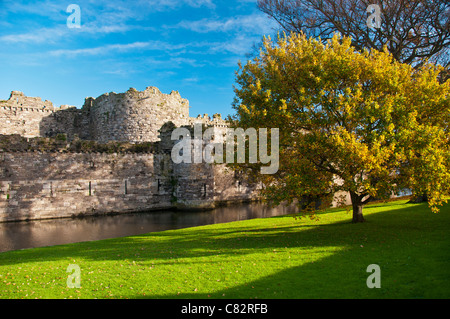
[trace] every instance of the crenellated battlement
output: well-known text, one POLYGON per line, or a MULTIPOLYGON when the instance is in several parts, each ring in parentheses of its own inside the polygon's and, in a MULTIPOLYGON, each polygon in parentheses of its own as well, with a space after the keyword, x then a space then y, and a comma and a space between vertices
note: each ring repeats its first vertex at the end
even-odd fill
POLYGON ((26 108, 41 109, 53 110, 54 108, 52 102, 46 100, 44 101, 39 97, 30 97, 26 96, 23 92, 19 91, 12 91, 8 100, 0 104, 6 107, 26 108))
MULTIPOLYGON (((173 91, 169 94, 165 94, 160 91, 157 87, 153 87, 149 86, 143 91, 139 91, 134 88, 131 88, 127 91, 123 93, 119 93, 113 92, 105 93, 100 96, 96 98, 91 97, 87 97, 83 106, 83 108, 87 108, 98 107, 113 100, 119 100, 129 102, 140 102, 144 101, 148 99, 154 101, 164 101, 168 103, 173 103, 178 104, 183 107, 189 107, 189 100, 182 98, 178 91, 173 91)), ((123 104, 116 106, 128 106, 126 102, 123 104)))
POLYGON ((193 126, 194 124, 199 123, 203 124, 207 126, 220 127, 228 127, 228 123, 224 120, 222 118, 221 114, 218 113, 214 114, 212 120, 208 114, 200 115, 199 114, 196 118, 190 117, 189 120, 188 125, 189 125, 193 126))

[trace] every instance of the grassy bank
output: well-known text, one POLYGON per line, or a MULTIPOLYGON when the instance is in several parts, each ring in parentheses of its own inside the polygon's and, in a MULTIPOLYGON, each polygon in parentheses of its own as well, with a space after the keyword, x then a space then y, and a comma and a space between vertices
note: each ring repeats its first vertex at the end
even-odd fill
POLYGON ((445 206, 439 214, 432 214, 425 204, 406 204, 405 200, 380 204, 373 204, 365 208, 366 224, 351 224, 351 214, 343 209, 320 213, 318 221, 305 218, 297 220, 289 216, 251 220, 156 233, 124 238, 10 252, 0 253, 0 298, 262 298, 450 298, 450 205, 445 206), (366 283, 367 267, 372 264, 380 265, 381 272, 381 289, 368 289, 366 283), (67 288, 67 266, 77 264, 81 270, 81 288, 67 288))

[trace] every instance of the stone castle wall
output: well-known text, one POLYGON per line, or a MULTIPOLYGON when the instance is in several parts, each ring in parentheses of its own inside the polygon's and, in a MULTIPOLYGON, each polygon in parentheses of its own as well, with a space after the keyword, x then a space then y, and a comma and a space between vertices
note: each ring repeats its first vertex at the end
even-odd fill
POLYGON ((0 222, 11 221, 56 218, 61 218, 96 214, 121 213, 168 209, 210 209, 219 204, 230 202, 248 200, 256 195, 255 189, 235 180, 232 173, 223 174, 224 165, 196 164, 191 165, 185 164, 174 165, 168 153, 127 153, 123 154, 87 153, 0 152, 0 222))
POLYGON ((171 131, 177 126, 191 127, 196 123, 212 126, 221 132, 228 126, 217 113, 211 118, 207 115, 189 118, 189 102, 181 97, 178 92, 163 94, 156 88, 150 87, 141 93, 133 88, 122 94, 109 93, 96 98, 87 98, 82 109, 66 106, 55 108, 50 102, 28 97, 17 91, 12 92, 8 101, 0 101, 0 135, 18 134, 24 137, 52 137, 65 133, 69 145, 76 137, 101 143, 120 141, 135 143, 159 141, 152 153, 77 153, 71 148, 49 151, 37 151, 35 146, 38 141, 20 147, 20 152, 0 148, 0 222, 7 221, 58 218, 96 214, 134 212, 174 208, 181 209, 209 209, 223 203, 250 200, 257 198, 257 188, 227 169, 225 165, 197 164, 175 164, 171 159, 171 150, 175 142, 170 139, 171 131))
POLYGON ((167 171, 161 168, 161 161, 167 161, 167 156, 160 154, 111 154, 51 153, 23 152, 2 154, 0 160, 3 169, 0 173, 0 221, 43 219, 68 217, 101 213, 118 213, 156 209, 162 209, 170 207, 171 190, 167 171))

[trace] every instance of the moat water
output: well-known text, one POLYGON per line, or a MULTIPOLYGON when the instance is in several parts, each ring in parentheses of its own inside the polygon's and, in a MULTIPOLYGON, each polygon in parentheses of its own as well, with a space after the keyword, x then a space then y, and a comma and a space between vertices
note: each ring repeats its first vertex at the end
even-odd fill
POLYGON ((295 206, 280 206, 273 208, 261 203, 248 203, 244 204, 222 207, 209 211, 194 212, 180 211, 163 211, 125 214, 121 215, 88 217, 77 219, 62 219, 4 223, 0 223, 0 252, 31 248, 105 239, 123 237, 167 230, 184 228, 258 218, 264 218, 291 214, 297 211, 295 206))

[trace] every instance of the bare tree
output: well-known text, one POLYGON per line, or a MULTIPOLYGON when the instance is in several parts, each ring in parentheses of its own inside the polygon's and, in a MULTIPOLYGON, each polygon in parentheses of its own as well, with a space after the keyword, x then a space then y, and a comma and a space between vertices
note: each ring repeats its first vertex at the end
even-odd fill
POLYGON ((450 0, 445 0, 258 0, 258 6, 261 11, 267 14, 279 23, 283 30, 290 32, 304 32, 307 36, 320 37, 324 42, 332 37, 334 32, 339 32, 344 35, 352 38, 352 45, 357 49, 362 51, 364 48, 382 50, 385 45, 396 60, 418 67, 427 59, 434 63, 442 65, 445 69, 441 74, 441 81, 445 81, 449 78, 450 56, 449 50, 450 44, 450 0), (379 18, 380 25, 371 26, 371 17, 379 18), (380 12, 371 12, 372 8, 380 9, 380 12))

